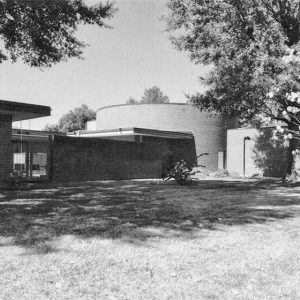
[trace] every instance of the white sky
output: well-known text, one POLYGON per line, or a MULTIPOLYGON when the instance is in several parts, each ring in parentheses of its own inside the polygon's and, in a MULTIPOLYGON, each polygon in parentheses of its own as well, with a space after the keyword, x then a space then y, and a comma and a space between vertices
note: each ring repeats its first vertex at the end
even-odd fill
POLYGON ((125 103, 130 96, 139 100, 145 89, 157 84, 169 98, 171 102, 187 102, 184 93, 191 93, 202 90, 198 77, 203 75, 205 70, 202 65, 193 65, 186 54, 178 52, 168 40, 168 34, 164 32, 164 22, 159 19, 168 10, 165 6, 165 0, 117 0, 115 5, 119 10, 108 23, 113 26, 113 29, 104 29, 91 26, 83 26, 78 32, 78 37, 90 45, 84 51, 85 60, 72 59, 68 62, 58 64, 50 69, 42 71, 25 66, 22 62, 12 64, 6 61, 0 65, 0 99, 52 106, 52 116, 33 120, 29 122, 24 120, 22 126, 33 129, 42 129, 46 123, 56 123, 63 114, 84 103, 93 109, 97 109, 104 106, 125 103))

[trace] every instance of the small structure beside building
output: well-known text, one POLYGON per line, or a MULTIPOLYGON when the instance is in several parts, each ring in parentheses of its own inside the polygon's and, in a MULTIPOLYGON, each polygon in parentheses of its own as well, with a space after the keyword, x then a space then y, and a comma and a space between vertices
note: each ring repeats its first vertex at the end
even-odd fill
POLYGON ((253 149, 255 145, 255 140, 260 133, 255 129, 251 128, 244 129, 243 127, 238 129, 231 129, 227 131, 227 170, 231 173, 237 174, 241 176, 251 176, 254 174, 258 174, 262 175, 263 171, 255 165, 254 160, 254 154, 253 149))
POLYGON ((0 100, 0 187, 5 187, 7 183, 9 176, 13 169, 13 154, 12 131, 12 121, 18 121, 25 120, 47 116, 49 116, 51 111, 50 107, 46 106, 36 105, 25 103, 15 102, 3 100, 0 100))
MULTIPOLYGON (((286 145, 280 141, 276 141, 272 139, 274 127, 264 127, 260 129, 248 128, 229 129, 227 132, 227 169, 230 173, 242 176, 249 177, 256 175, 270 177, 282 177, 286 172, 288 164, 288 145, 286 145)), ((300 168, 299 155, 296 158, 296 169, 300 168)))

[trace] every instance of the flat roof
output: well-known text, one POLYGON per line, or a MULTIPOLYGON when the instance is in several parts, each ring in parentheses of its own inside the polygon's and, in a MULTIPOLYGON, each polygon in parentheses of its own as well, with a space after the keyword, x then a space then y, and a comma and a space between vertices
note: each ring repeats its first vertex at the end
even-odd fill
POLYGON ((0 100, 0 115, 11 115, 12 117, 12 121, 17 121, 30 119, 42 117, 46 116, 50 116, 51 112, 51 108, 49 106, 45 106, 32 104, 17 102, 4 100, 0 100))
POLYGON ((191 131, 180 131, 182 132, 174 131, 168 131, 158 130, 143 128, 130 127, 128 128, 121 128, 106 130, 101 130, 91 131, 81 130, 77 131, 74 133, 68 133, 69 136, 84 137, 103 137, 118 136, 135 135, 150 136, 166 138, 181 139, 190 139, 194 138, 193 132, 191 131))

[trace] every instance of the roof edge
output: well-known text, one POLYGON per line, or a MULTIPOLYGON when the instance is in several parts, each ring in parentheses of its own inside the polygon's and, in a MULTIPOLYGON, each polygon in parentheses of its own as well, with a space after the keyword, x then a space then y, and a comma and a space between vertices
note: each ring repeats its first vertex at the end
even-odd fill
POLYGON ((7 114, 11 114, 13 117, 13 121, 17 121, 36 118, 39 117, 50 116, 51 114, 51 108, 52 107, 48 106, 26 103, 11 101, 4 100, 0 99, 0 110, 6 113, 7 114), (25 116, 21 116, 21 114, 28 114, 25 116))
MULTIPOLYGON (((127 132, 132 132, 133 134, 137 134, 144 135, 142 134, 148 135, 146 134, 157 135, 167 135, 171 136, 173 135, 185 137, 193 138, 194 136, 192 131, 173 131, 161 130, 145 128, 132 127, 129 127, 125 128, 117 128, 106 130, 99 130, 93 131, 81 130, 77 131, 80 134, 92 134, 103 133, 105 134, 116 133, 120 132, 121 134, 127 132)), ((69 136, 76 135, 76 130, 75 132, 68 132, 69 136)))
POLYGON ((149 105, 187 105, 191 106, 191 104, 189 103, 183 103, 172 102, 168 103, 144 103, 128 104, 120 104, 105 106, 100 108, 96 110, 97 112, 104 109, 113 107, 126 106, 132 106, 149 105))

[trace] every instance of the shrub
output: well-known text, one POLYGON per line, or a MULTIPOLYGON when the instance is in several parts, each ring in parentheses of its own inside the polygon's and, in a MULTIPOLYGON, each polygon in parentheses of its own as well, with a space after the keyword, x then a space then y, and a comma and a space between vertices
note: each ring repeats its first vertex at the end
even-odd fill
POLYGON ((178 183, 182 185, 184 184, 188 184, 194 181, 194 178, 191 176, 195 174, 196 173, 192 171, 192 168, 188 167, 186 162, 183 159, 178 162, 175 163, 173 167, 169 170, 164 179, 166 181, 173 179, 178 183))
MULTIPOLYGON (((187 162, 183 159, 181 159, 181 160, 174 163, 172 167, 168 170, 166 174, 163 178, 164 181, 167 181, 173 179, 178 183, 182 185, 185 185, 190 184, 198 180, 194 175, 197 173, 201 173, 204 172, 199 170, 202 168, 206 168, 204 167, 206 166, 202 165, 195 164, 191 166, 188 166, 187 162)), ((196 157, 199 158, 203 156, 209 155, 209 153, 203 153, 196 157)))
MULTIPOLYGON (((190 184, 198 180, 196 177, 192 177, 197 173, 201 173, 200 172, 199 168, 195 170, 194 168, 197 167, 205 168, 205 166, 203 165, 199 165, 197 164, 190 167, 188 165, 185 160, 184 161, 183 159, 179 161, 174 163, 172 167, 167 173, 164 179, 166 181, 173 179, 178 183, 182 185, 190 184)), ((207 153, 203 153, 196 157, 198 158, 209 154, 207 153)))
POLYGON ((222 178, 229 177, 229 173, 227 169, 220 169, 210 174, 210 176, 217 178, 222 178))
POLYGON ((25 175, 24 171, 18 170, 12 170, 14 171, 9 174, 8 183, 9 189, 22 189, 22 188, 24 184, 24 179, 25 175))

